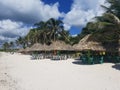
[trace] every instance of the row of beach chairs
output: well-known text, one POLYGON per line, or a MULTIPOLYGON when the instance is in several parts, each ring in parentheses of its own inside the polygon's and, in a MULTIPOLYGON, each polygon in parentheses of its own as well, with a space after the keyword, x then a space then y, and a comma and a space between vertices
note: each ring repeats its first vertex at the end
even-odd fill
POLYGON ((32 60, 39 59, 46 59, 59 60, 67 60, 67 59, 72 57, 65 55, 50 55, 38 54, 32 54, 32 60))
POLYGON ((102 64, 104 61, 104 60, 103 56, 99 57, 95 56, 93 57, 82 56, 81 55, 80 60, 82 60, 82 63, 85 64, 98 64, 98 63, 102 64))
POLYGON ((32 59, 44 59, 44 56, 41 54, 32 54, 32 59))

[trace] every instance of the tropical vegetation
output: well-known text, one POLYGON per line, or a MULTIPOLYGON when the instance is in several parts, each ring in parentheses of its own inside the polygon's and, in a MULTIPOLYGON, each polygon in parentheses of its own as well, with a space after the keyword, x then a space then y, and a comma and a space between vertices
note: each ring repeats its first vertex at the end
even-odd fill
POLYGON ((61 20, 57 20, 53 18, 52 18, 47 21, 46 22, 42 21, 38 23, 37 23, 33 26, 35 26, 35 28, 30 30, 30 31, 25 38, 26 38, 28 43, 32 45, 32 44, 36 43, 49 44, 52 42, 50 41, 63 40, 67 42, 69 42, 69 32, 65 30, 64 31, 63 22, 61 20))
POLYGON ((91 22, 87 23, 86 27, 85 28, 84 27, 80 36, 83 37, 88 34, 92 34, 93 38, 96 40, 101 42, 105 44, 105 43, 109 44, 112 43, 116 43, 116 42, 118 43, 120 36, 120 0, 106 0, 106 3, 110 5, 106 6, 103 6, 102 4, 102 6, 105 11, 105 13, 101 16, 99 16, 95 17, 93 22, 91 22))
MULTIPOLYGON (((11 41, 12 42, 7 43, 9 42, 5 42, 2 47, 4 51, 12 51, 14 47, 14 43, 11 41)), ((2 49, 1 48, 1 50, 2 50, 2 49)))
MULTIPOLYGON (((24 37, 20 37, 16 40, 16 44, 19 45, 20 45, 24 48, 33 45, 35 43, 49 44, 53 41, 60 40, 62 40, 72 45, 78 43, 80 39, 81 39, 88 34, 92 34, 91 38, 93 38, 93 40, 96 40, 104 44, 109 44, 118 43, 116 44, 120 43, 118 42, 120 38, 120 0, 106 0, 107 6, 101 5, 105 11, 105 13, 101 16, 96 16, 92 22, 88 22, 84 28, 83 28, 81 33, 74 37, 70 35, 69 31, 65 30, 64 27, 64 22, 63 24, 62 20, 51 18, 49 20, 45 21, 41 21, 35 24, 34 23, 34 28, 30 30, 28 34, 24 37)), ((5 50, 6 48, 7 50, 8 46, 7 43, 6 43, 3 45, 5 50)))

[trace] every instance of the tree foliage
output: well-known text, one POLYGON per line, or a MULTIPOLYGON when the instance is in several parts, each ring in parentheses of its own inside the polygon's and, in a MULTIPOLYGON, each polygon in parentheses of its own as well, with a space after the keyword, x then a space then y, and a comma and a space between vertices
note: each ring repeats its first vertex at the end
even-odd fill
POLYGON ((50 18, 49 20, 45 22, 43 21, 37 22, 39 23, 34 24, 35 27, 29 31, 29 33, 23 38, 19 37, 21 38, 18 38, 17 43, 22 45, 24 47, 33 45, 35 43, 49 44, 53 41, 58 40, 62 40, 68 43, 70 42, 69 40, 70 36, 69 32, 65 30, 64 29, 63 22, 61 20, 57 20, 53 18, 50 18))
POLYGON ((109 5, 103 6, 105 5, 101 5, 106 12, 107 13, 111 13, 115 15, 119 18, 120 18, 120 0, 106 0, 106 3, 109 5))
POLYGON ((117 42, 120 36, 119 37, 120 33, 120 0, 106 0, 107 6, 103 6, 102 4, 103 9, 104 7, 105 13, 101 16, 99 16, 95 17, 93 22, 91 22, 87 23, 86 27, 84 28, 83 29, 82 34, 81 32, 81 36, 84 36, 88 34, 92 34, 92 39, 99 41, 103 43, 110 43, 117 42))

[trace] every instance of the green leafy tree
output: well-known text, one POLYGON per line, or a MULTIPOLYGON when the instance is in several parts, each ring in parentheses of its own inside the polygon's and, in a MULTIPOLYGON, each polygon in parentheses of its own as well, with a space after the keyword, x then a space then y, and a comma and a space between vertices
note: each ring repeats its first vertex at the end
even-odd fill
POLYGON ((5 42, 2 47, 3 47, 3 48, 6 52, 10 47, 10 46, 8 42, 5 42))
POLYGON ((11 41, 9 44, 11 49, 14 47, 14 42, 11 41))

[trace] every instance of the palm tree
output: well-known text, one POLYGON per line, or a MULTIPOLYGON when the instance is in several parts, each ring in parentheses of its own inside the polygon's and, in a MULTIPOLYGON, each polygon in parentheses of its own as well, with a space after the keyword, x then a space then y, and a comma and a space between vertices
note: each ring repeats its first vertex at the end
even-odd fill
POLYGON ((119 18, 120 18, 120 0, 106 0, 106 3, 110 4, 107 6, 101 5, 106 12, 107 13, 111 13, 115 15, 119 18))
POLYGON ((35 43, 40 42, 39 35, 40 37, 40 35, 39 31, 35 28, 33 29, 31 29, 29 33, 28 33, 26 37, 25 35, 25 39, 27 42, 28 46, 30 46, 34 44, 35 43))
POLYGON ((37 29, 39 34, 38 37, 40 38, 40 42, 45 44, 46 43, 48 42, 48 38, 47 38, 49 33, 48 30, 46 22, 42 21, 40 22, 35 24, 36 27, 37 25, 36 29, 37 29))
POLYGON ((20 37, 16 40, 16 44, 19 46, 23 46, 21 47, 25 48, 27 47, 27 39, 24 37, 20 37))
POLYGON ((98 28, 98 23, 96 22, 88 22, 86 26, 82 29, 82 32, 78 35, 79 39, 81 39, 85 36, 89 34, 91 34, 95 32, 96 32, 96 31, 98 28))
POLYGON ((100 38, 98 38, 104 42, 110 42, 108 43, 112 42, 111 43, 115 42, 119 39, 120 35, 119 37, 120 33, 120 19, 118 17, 111 13, 107 13, 103 14, 103 16, 97 17, 96 18, 98 26, 98 31, 97 29, 95 33, 99 33, 97 32, 101 33, 101 37, 99 34, 100 38))
POLYGON ((118 47, 119 49, 120 42, 119 44, 120 34, 120 19, 118 17, 111 13, 104 13, 102 16, 96 17, 96 22, 94 23, 97 23, 97 27, 98 27, 96 31, 92 34, 90 40, 94 40, 102 43, 103 45, 106 49, 106 51, 110 52, 111 53, 116 52, 117 55, 119 51, 118 47))
POLYGON ((68 31, 65 31, 63 26, 63 22, 60 20, 56 20, 52 18, 47 21, 46 22, 42 21, 33 25, 36 27, 30 30, 30 31, 25 38, 28 40, 26 41, 32 44, 30 45, 32 45, 37 42, 39 42, 45 44, 46 43, 47 44, 51 42, 51 41, 55 41, 56 39, 60 39, 68 42, 69 40, 69 35, 68 31))
POLYGON ((49 36, 50 40, 52 40, 56 41, 56 40, 59 36, 63 36, 65 40, 66 39, 68 42, 69 40, 67 36, 67 34, 64 29, 63 22, 60 20, 56 20, 53 18, 52 18, 47 21, 47 25, 49 32, 49 36))
POLYGON ((14 46, 14 43, 12 41, 9 43, 11 50, 14 46))
POLYGON ((5 42, 2 47, 3 47, 3 48, 6 52, 8 50, 10 46, 8 42, 5 42))

